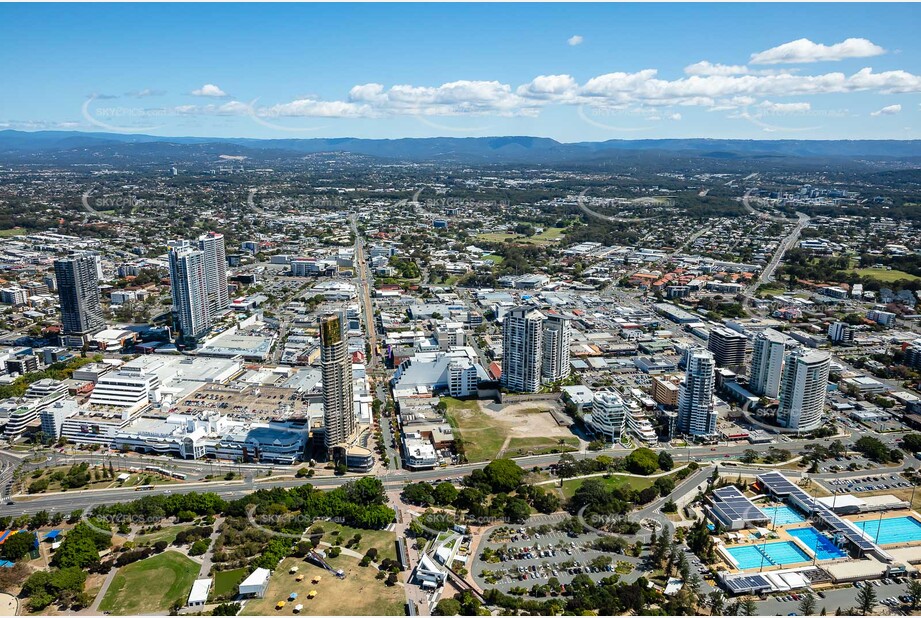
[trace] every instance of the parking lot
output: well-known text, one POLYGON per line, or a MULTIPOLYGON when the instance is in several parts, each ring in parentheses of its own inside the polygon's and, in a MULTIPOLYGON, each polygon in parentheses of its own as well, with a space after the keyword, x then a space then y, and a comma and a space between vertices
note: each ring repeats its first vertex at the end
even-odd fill
MULTIPOLYGON (((815 597, 817 612, 824 607, 829 615, 834 614, 836 609, 846 610, 856 606, 856 599, 859 587, 863 585, 871 585, 876 588, 877 604, 888 606, 890 614, 896 615, 903 614, 908 616, 911 612, 900 609, 911 600, 906 595, 906 578, 896 578, 895 579, 877 580, 818 592, 815 597)), ((791 615, 797 612, 802 593, 775 595, 757 602, 759 615, 791 615)))
POLYGON ((477 584, 484 588, 495 588, 505 592, 514 587, 530 588, 535 585, 546 584, 550 578, 556 578, 564 585, 568 585, 576 575, 585 574, 596 582, 617 573, 623 581, 634 581, 640 574, 636 567, 643 560, 632 556, 596 550, 591 545, 600 536, 592 532, 576 535, 556 530, 545 534, 527 534, 525 528, 518 528, 508 537, 490 539, 490 533, 480 545, 471 570, 477 584), (495 561, 483 561, 481 557, 486 547, 496 552, 495 561))
POLYGON ((891 490, 905 488, 910 488, 912 485, 899 474, 875 474, 857 478, 835 479, 825 481, 831 489, 846 493, 891 490))

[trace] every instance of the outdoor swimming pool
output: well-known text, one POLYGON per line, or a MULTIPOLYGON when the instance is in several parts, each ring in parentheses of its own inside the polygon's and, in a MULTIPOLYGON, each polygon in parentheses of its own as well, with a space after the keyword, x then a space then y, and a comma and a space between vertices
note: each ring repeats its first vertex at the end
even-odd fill
POLYGON ((779 505, 781 506, 759 507, 762 512, 770 519, 772 524, 776 526, 781 526, 806 521, 796 510, 789 506, 785 505, 779 505))
POLYGON ((858 528, 866 532, 870 539, 880 545, 895 544, 916 541, 921 541, 921 522, 910 516, 879 519, 873 519, 860 522, 853 522, 858 528))
POLYGON ((843 550, 835 545, 829 538, 821 534, 814 527, 806 527, 808 528, 794 529, 786 531, 792 536, 802 541, 806 547, 815 552, 818 560, 827 560, 845 557, 848 554, 843 550))
POLYGON ((811 558, 800 549, 797 545, 790 541, 775 542, 728 548, 726 550, 736 562, 739 568, 744 570, 769 566, 782 565, 801 562, 810 562, 811 558))

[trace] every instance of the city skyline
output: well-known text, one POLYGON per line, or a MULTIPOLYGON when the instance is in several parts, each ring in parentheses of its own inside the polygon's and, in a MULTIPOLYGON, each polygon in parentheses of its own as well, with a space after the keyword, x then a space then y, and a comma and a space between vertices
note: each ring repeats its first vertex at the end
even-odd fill
POLYGON ((767 5, 523 5, 407 6, 378 6, 226 6, 218 13, 196 5, 84 7, 0 6, 0 30, 8 44, 6 78, 16 94, 0 108, 0 129, 51 129, 180 136, 279 138, 335 137, 392 138, 401 137, 533 135, 565 142, 612 139, 708 137, 747 139, 907 139, 919 137, 921 78, 911 6, 874 4, 872 21, 863 5, 798 5, 793 18, 784 7, 767 5), (26 26, 36 20, 44 24, 40 32, 26 26), (257 11, 260 29, 251 28, 257 11), (56 96, 44 96, 52 85, 56 96))

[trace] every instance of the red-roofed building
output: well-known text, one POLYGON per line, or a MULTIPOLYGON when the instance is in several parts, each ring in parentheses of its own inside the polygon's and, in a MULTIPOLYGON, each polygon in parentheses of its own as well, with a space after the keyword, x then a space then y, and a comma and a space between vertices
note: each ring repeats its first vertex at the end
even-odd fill
POLYGON ((500 380, 502 373, 501 365, 498 361, 494 361, 489 364, 488 368, 488 372, 490 376, 493 380, 500 380))

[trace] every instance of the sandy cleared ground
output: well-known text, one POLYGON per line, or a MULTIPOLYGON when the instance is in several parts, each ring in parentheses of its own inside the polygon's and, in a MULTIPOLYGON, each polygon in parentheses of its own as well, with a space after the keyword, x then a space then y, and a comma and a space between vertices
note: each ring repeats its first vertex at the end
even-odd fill
POLYGON ((573 436, 572 432, 567 428, 557 424, 549 410, 559 408, 555 402, 533 401, 504 405, 496 404, 480 405, 481 410, 494 421, 508 427, 507 435, 511 437, 569 437, 573 436))

